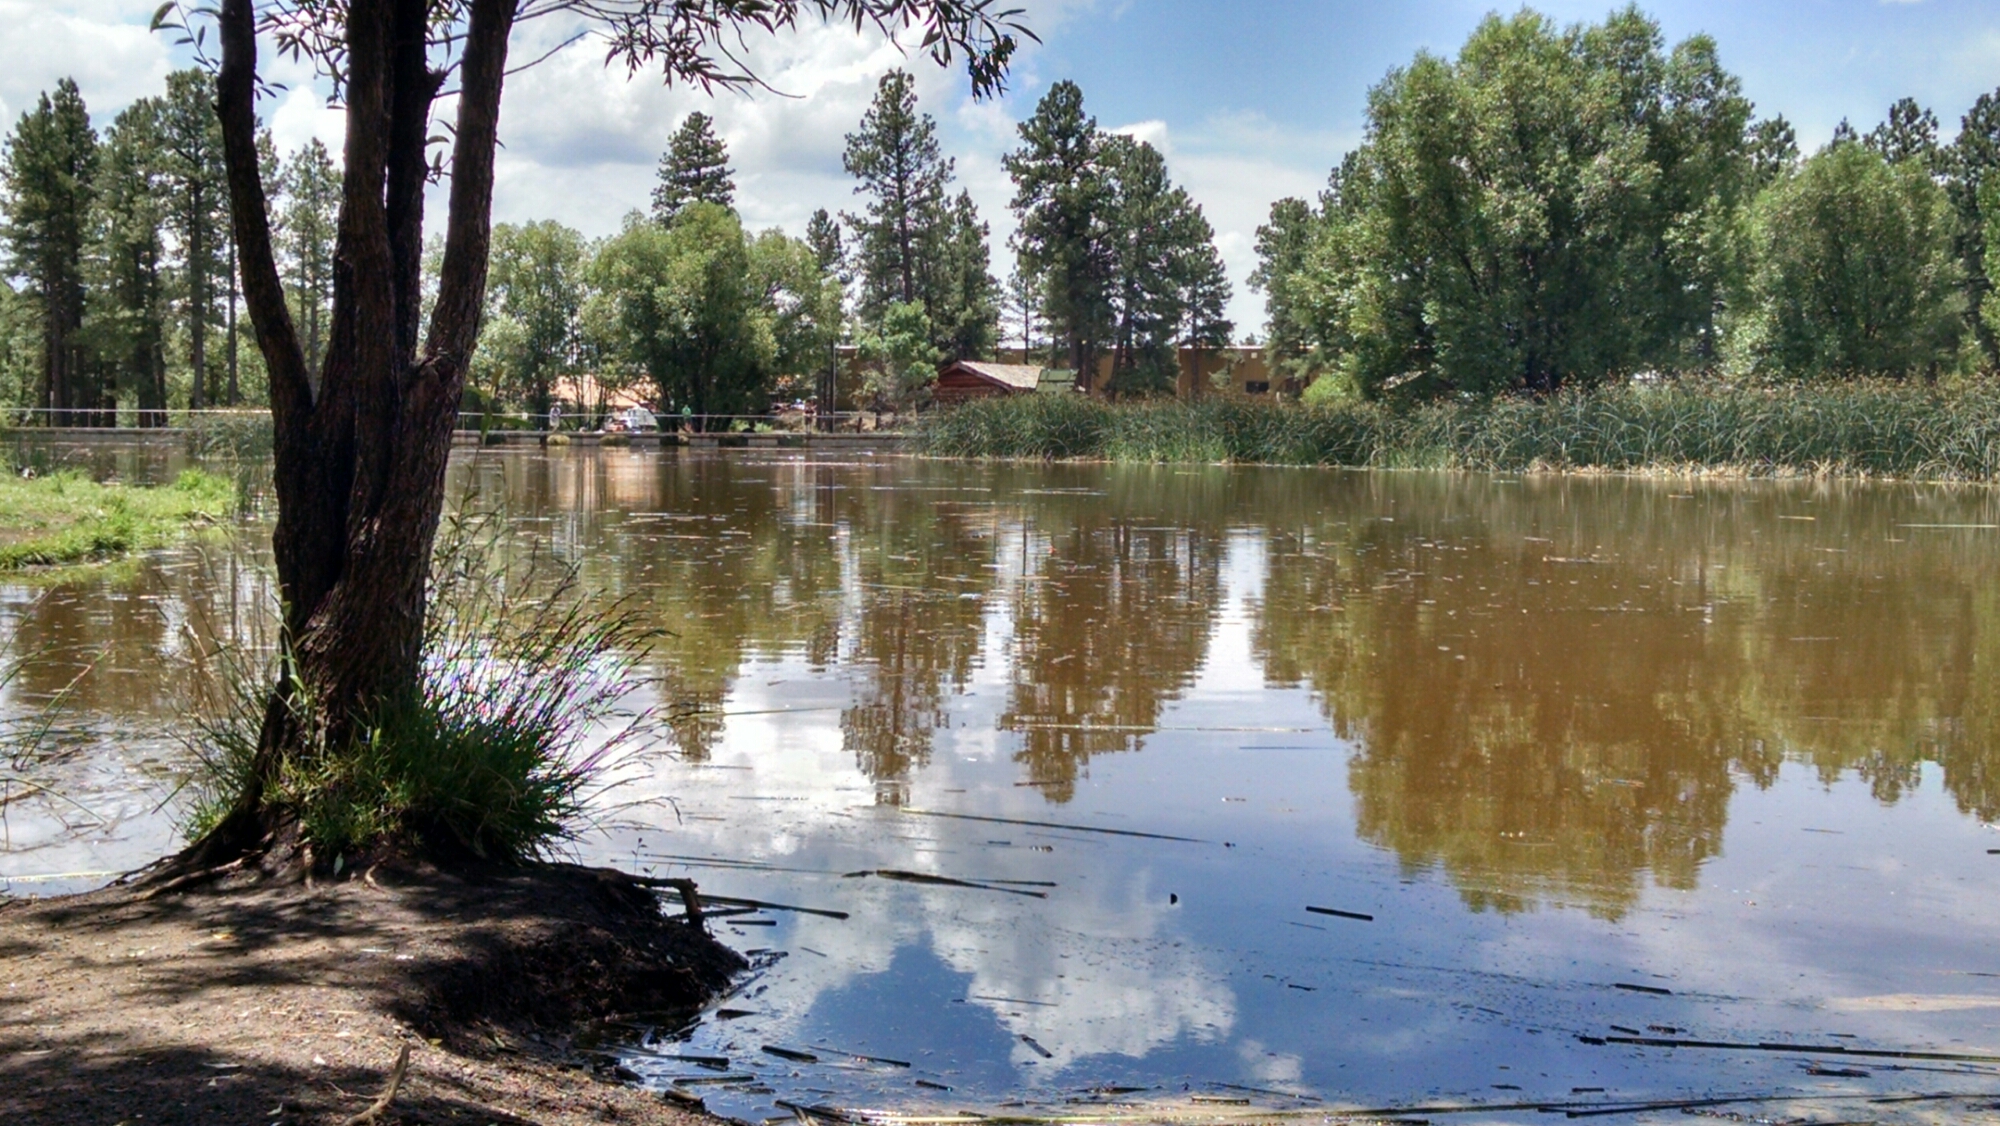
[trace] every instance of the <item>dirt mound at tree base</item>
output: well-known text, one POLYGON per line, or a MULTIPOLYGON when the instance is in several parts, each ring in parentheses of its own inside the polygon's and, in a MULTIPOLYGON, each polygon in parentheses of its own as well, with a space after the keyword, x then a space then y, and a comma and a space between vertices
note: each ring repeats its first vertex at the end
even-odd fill
POLYGON ((412 1047, 408 1077, 382 1122, 664 1123, 689 1121, 688 1113, 596 1075, 600 1062, 570 1050, 577 1022, 621 1012, 693 1009, 724 986, 743 960, 705 934, 663 916, 652 893, 613 872, 567 866, 469 871, 401 870, 314 886, 218 886, 148 899, 131 887, 113 887, 78 897, 0 902, 0 1121, 70 1124, 338 1123, 363 1110, 382 1090, 399 1049, 412 1047))

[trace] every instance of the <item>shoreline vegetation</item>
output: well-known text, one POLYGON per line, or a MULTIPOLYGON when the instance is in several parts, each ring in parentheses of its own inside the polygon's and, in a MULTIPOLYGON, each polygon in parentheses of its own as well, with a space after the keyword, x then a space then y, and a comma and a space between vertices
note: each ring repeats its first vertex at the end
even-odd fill
POLYGON ((96 481, 79 472, 67 471, 47 476, 23 476, 10 472, 0 477, 0 573, 110 562, 173 542, 191 529, 223 522, 235 511, 238 502, 236 486, 229 478, 190 468, 166 485, 148 486, 96 481))
POLYGON ((930 418, 919 428, 918 449, 933 456, 1159 463, 1208 463, 1515 472, 1609 472, 1756 477, 1833 477, 1974 482, 2000 482, 2000 389, 1979 387, 1945 390, 1874 382, 1777 388, 1734 387, 1704 382, 1677 382, 1654 386, 1616 386, 1537 397, 1512 396, 1403 405, 1375 402, 1285 404, 1232 397, 1115 403, 1072 396, 1021 396, 972 402, 930 418))

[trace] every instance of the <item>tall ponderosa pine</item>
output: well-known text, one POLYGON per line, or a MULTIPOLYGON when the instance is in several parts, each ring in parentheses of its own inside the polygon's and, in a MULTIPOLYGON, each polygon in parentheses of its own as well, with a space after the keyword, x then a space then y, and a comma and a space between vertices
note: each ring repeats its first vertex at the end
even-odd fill
POLYGON ((1024 362, 1034 363, 1045 326, 1041 312, 1042 288, 1038 280, 1023 269, 1018 261, 1000 288, 999 307, 1002 338, 1017 340, 1024 354, 1024 362))
MULTIPOLYGON (((298 840, 297 811, 287 806, 276 782, 304 760, 347 754, 385 711, 408 707, 420 689, 429 558, 443 503, 444 471, 484 303, 495 153, 510 34, 523 11, 571 10, 569 5, 529 8, 518 0, 368 0, 270 7, 261 19, 255 0, 220 0, 213 13, 220 29, 219 109, 245 297, 268 373, 275 445, 273 554, 282 607, 280 679, 270 695, 259 744, 234 811, 178 860, 179 870, 199 869, 298 840), (311 380, 274 251, 256 117, 260 24, 335 76, 347 118, 331 332, 319 382, 311 380), (454 89, 449 208, 428 318, 422 225, 435 104, 449 77, 454 89)), ((890 31, 923 23, 933 58, 965 52, 975 94, 996 90, 1015 45, 1015 26, 974 0, 782 0, 770 4, 597 6, 583 16, 613 34, 613 56, 635 68, 657 64, 669 78, 705 85, 752 82, 727 52, 746 30, 786 30, 805 16, 872 23, 890 31)))
MULTIPOLYGON (((868 198, 864 214, 842 216, 854 233, 853 262, 858 284, 857 314, 865 325, 878 332, 892 304, 920 308, 928 322, 930 347, 947 358, 971 358, 988 354, 993 343, 995 319, 986 227, 968 195, 949 196, 955 163, 941 154, 933 118, 918 111, 913 78, 899 69, 885 74, 856 132, 847 135, 843 163, 857 181, 855 192, 868 198)), ((898 314, 906 328, 909 312, 898 314)))
POLYGON ((933 257, 931 242, 944 208, 945 192, 953 174, 953 161, 942 156, 933 118, 918 112, 913 78, 902 70, 892 70, 879 81, 877 92, 858 129, 846 136, 843 168, 858 181, 853 191, 868 198, 864 214, 843 217, 856 234, 859 316, 871 324, 879 321, 890 303, 925 304, 933 257))
POLYGON ((164 105, 158 98, 136 101, 119 115, 104 137, 94 203, 86 323, 91 344, 103 364, 112 369, 117 386, 135 400, 141 427, 166 426, 167 294, 166 280, 164 160, 161 132, 164 105))
POLYGON ((1751 169, 1751 189, 1760 190, 1796 170, 1800 155, 1794 127, 1781 115, 1755 122, 1747 131, 1746 138, 1751 169))
POLYGON ((963 191, 949 200, 939 216, 935 230, 936 251, 926 305, 932 325, 932 344, 949 359, 976 359, 990 355, 998 339, 998 285, 990 271, 990 227, 980 216, 969 192, 963 191))
POLYGON ((1023 272, 1042 281, 1042 312, 1068 363, 1079 375, 1079 386, 1089 386, 1098 356, 1110 336, 1114 320, 1111 293, 1116 258, 1104 228, 1110 188, 1099 161, 1101 138, 1094 119, 1084 111, 1082 90, 1073 82, 1061 81, 1050 87, 1031 117, 1017 128, 1023 144, 1003 160, 1016 188, 1011 205, 1019 219, 1014 244, 1023 272))
POLYGON ((169 195, 168 224, 178 244, 183 329, 186 334, 190 409, 203 410, 217 397, 208 346, 212 334, 227 328, 217 290, 226 288, 231 274, 228 195, 223 160, 223 143, 213 77, 200 70, 184 70, 169 74, 161 127, 169 195))
POLYGON ((723 207, 733 207, 734 186, 725 143, 715 132, 712 117, 697 111, 688 115, 671 139, 669 148, 660 158, 657 183, 652 198, 654 218, 662 222, 671 222, 688 206, 697 202, 713 203, 723 207))
POLYGON ((315 137, 295 151, 284 165, 278 182, 283 200, 277 231, 281 253, 281 268, 291 298, 292 310, 302 333, 301 342, 308 368, 316 382, 324 355, 333 295, 335 242, 341 189, 341 176, 325 146, 315 137))
POLYGON ((40 315, 42 360, 36 406, 47 412, 43 420, 59 424, 83 420, 70 412, 99 410, 103 404, 81 333, 85 309, 83 258, 88 237, 93 183, 98 163, 98 139, 75 81, 63 78, 52 95, 44 92, 35 109, 23 115, 7 145, 3 172, 6 191, 6 236, 9 272, 27 281, 25 295, 40 315))
POLYGON ((1172 184, 1163 156, 1149 143, 1118 135, 1105 137, 1099 149, 1109 187, 1105 230, 1112 247, 1114 278, 1111 292, 1114 315, 1112 387, 1122 394, 1173 391, 1179 376, 1178 347, 1185 336, 1190 343, 1226 343, 1230 327, 1221 314, 1229 295, 1227 278, 1213 244, 1213 229, 1185 190, 1172 184))

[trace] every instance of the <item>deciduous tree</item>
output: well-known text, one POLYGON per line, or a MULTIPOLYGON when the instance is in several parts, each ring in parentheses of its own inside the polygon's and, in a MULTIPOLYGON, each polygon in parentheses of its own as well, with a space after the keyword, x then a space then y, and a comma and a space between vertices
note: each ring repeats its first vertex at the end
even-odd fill
POLYGON ((590 250, 582 234, 551 219, 519 225, 502 224, 493 229, 488 279, 486 320, 480 339, 480 365, 492 365, 494 380, 487 385, 500 396, 523 404, 535 415, 547 414, 556 380, 576 372, 582 342, 583 308, 588 296, 586 277, 590 250))
POLYGON ((344 2, 222 0, 215 12, 221 52, 217 97, 246 299, 268 371, 275 438, 275 562, 283 606, 281 679, 271 694, 259 748, 236 810, 180 860, 185 867, 256 849, 297 822, 272 784, 284 768, 316 755, 345 753, 385 708, 401 706, 418 690, 429 557, 442 503, 444 467, 484 304, 494 159, 510 37, 517 20, 561 13, 607 34, 612 58, 699 86, 737 86, 751 81, 727 52, 741 33, 778 31, 814 15, 892 28, 920 24, 929 51, 942 62, 963 52, 977 94, 996 89, 1015 44, 1011 13, 996 12, 986 0, 436 0, 348 0, 344 2), (331 75, 347 118, 331 331, 319 382, 313 383, 278 269, 257 136, 259 30, 331 75), (448 167, 450 196, 435 298, 424 317, 424 193, 432 171, 433 107, 449 79, 455 100, 448 167))
POLYGON ((1954 360, 1963 328, 1961 276, 1952 245, 1954 218, 1944 193, 1917 161, 1892 164, 1861 144, 1843 142, 1830 145, 1807 162, 1796 176, 1775 186, 1758 201, 1755 218, 1756 264, 1751 289, 1754 304, 1744 318, 1736 348, 1745 363, 1769 374, 1791 378, 1936 376, 1954 360))
POLYGON ((690 204, 671 225, 664 226, 634 217, 602 247, 593 268, 593 282, 610 311, 605 323, 614 326, 613 347, 626 361, 649 376, 665 408, 689 408, 697 415, 735 415, 761 408, 778 360, 779 346, 758 279, 753 275, 750 248, 735 212, 714 203, 690 204))
MULTIPOLYGON (((1561 29, 1534 12, 1483 21, 1454 60, 1422 54, 1371 92, 1367 141, 1345 167, 1337 187, 1340 205, 1314 237, 1313 269, 1337 271, 1310 280, 1313 344, 1346 368, 1356 389, 1371 395, 1399 387, 1404 394, 1539 392, 1655 369, 1678 370, 1717 362, 1719 313, 1732 276, 1735 219, 1752 180, 1745 133, 1751 109, 1703 36, 1666 51, 1657 25, 1628 7, 1599 24, 1561 29)), ((1299 218, 1280 215, 1274 236, 1299 218)), ((1292 253, 1286 235, 1271 249, 1292 253)), ((1287 281, 1286 301, 1301 299, 1287 281)))

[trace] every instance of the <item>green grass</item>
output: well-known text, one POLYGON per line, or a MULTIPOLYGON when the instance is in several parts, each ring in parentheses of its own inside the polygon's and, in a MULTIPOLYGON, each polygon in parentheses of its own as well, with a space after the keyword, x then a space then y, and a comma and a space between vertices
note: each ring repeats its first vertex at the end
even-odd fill
POLYGON ((66 566, 110 561, 174 541, 191 527, 223 521, 236 509, 236 488, 229 479, 189 469, 168 485, 150 487, 93 481, 80 473, 70 472, 26 479, 10 471, 0 477, 0 570, 66 566))
POLYGON ((1817 475, 2000 481, 2000 389, 1978 386, 1953 391, 1870 383, 1775 389, 1679 383, 1655 387, 1624 386, 1548 397, 1437 403, 1400 409, 1377 403, 1340 403, 1318 406, 1229 398, 1113 404, 1071 396, 1025 396, 972 402, 928 419, 920 434, 920 448, 938 456, 1082 459, 1146 462, 1204 462, 1522 471, 1702 472, 1754 476, 1817 475))

